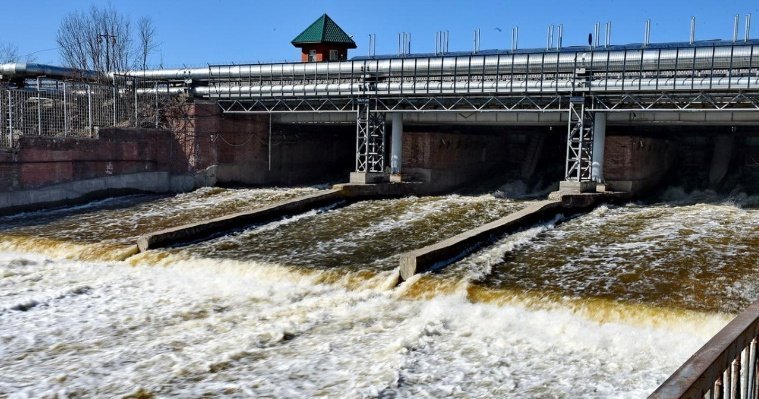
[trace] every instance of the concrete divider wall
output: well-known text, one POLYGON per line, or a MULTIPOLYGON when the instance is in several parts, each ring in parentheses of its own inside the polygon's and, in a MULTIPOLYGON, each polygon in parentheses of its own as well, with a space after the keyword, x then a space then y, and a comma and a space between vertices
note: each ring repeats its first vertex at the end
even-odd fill
POLYGON ((431 245, 401 254, 399 265, 401 279, 406 280, 414 275, 441 268, 462 258, 496 239, 504 234, 534 225, 542 221, 547 221, 562 213, 567 215, 587 210, 602 201, 614 201, 623 200, 630 197, 627 193, 569 194, 557 193, 547 200, 531 203, 521 210, 494 221, 431 245))
POLYGON ((277 219, 302 213, 312 209, 336 203, 342 199, 341 189, 333 189, 327 191, 305 196, 249 211, 236 213, 213 219, 158 231, 139 237, 137 244, 141 251, 158 248, 205 238, 221 233, 254 224, 271 222, 277 219))
POLYGON ((491 241, 494 237, 538 222, 542 219, 549 219, 562 210, 562 200, 547 200, 531 204, 521 210, 489 223, 428 246, 402 254, 400 260, 400 271, 401 279, 406 280, 416 274, 425 272, 451 263, 465 256, 491 241))
POLYGON ((411 194, 418 185, 412 184, 369 184, 365 185, 339 184, 329 190, 280 202, 275 204, 243 212, 232 214, 206 221, 179 226, 147 234, 140 237, 137 243, 138 247, 142 251, 208 238, 215 235, 252 225, 266 223, 312 210, 318 208, 339 203, 348 204, 353 202, 370 198, 377 198, 396 197, 411 194))

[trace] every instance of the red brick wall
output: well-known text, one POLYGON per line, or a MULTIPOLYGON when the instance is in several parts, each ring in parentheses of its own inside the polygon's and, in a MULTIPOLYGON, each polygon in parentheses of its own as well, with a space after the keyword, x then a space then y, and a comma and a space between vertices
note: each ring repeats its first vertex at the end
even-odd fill
POLYGON ((175 172, 183 170, 186 161, 180 152, 172 134, 168 131, 152 129, 115 129, 101 129, 99 138, 62 138, 27 136, 20 139, 16 150, 12 152, 0 152, 0 190, 5 191, 34 188, 57 183, 114 175, 150 171, 170 171, 175 172))
POLYGON ((631 181, 648 180, 659 181, 669 169, 674 158, 673 153, 674 148, 668 140, 647 137, 633 136, 606 136, 604 163, 604 178, 609 181, 631 181))
POLYGON ((178 111, 171 124, 181 153, 186 160, 186 170, 191 172, 201 170, 213 165, 219 165, 216 175, 220 184, 296 184, 321 182, 332 179, 339 174, 343 179, 347 177, 354 158, 355 126, 274 126, 272 133, 271 166, 269 162, 269 115, 223 114, 215 102, 195 102, 178 111))
POLYGON ((450 190, 476 181, 480 179, 506 175, 511 172, 518 173, 524 160, 527 146, 526 136, 522 134, 507 134, 502 133, 480 134, 473 132, 436 132, 432 131, 406 131, 403 136, 403 173, 413 178, 428 183, 431 192, 450 190))
POLYGON ((303 62, 309 62, 308 58, 308 54, 310 50, 316 50, 316 57, 315 62, 328 61, 329 59, 329 50, 333 49, 338 51, 338 60, 347 60, 347 55, 348 49, 343 46, 324 44, 316 44, 302 47, 301 60, 303 62))

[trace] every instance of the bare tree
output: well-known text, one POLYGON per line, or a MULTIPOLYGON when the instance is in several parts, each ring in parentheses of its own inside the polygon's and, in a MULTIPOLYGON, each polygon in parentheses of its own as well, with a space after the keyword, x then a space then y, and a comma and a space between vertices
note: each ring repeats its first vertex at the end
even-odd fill
POLYGON ((149 17, 142 17, 138 23, 138 51, 142 61, 141 65, 143 70, 147 69, 147 60, 149 55, 157 49, 157 44, 155 41, 156 29, 149 17))
POLYGON ((9 43, 0 43, 0 63, 7 63, 18 62, 19 58, 18 52, 18 48, 15 44, 9 43))
MULTIPOLYGON (((57 41, 62 59, 66 65, 75 68, 99 71, 125 71, 138 65, 141 48, 135 49, 133 45, 131 22, 127 17, 117 11, 111 6, 100 8, 93 6, 88 12, 76 11, 65 16, 61 22, 57 35, 57 41)), ((150 22, 150 45, 154 46, 153 41, 155 29, 150 22)), ((152 47, 147 52, 154 51, 152 47)))

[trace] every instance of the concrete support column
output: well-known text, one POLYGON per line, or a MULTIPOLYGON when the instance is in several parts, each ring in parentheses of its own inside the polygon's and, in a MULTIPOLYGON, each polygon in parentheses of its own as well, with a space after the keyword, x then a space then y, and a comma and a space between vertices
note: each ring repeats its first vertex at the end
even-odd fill
POLYGON ((403 124, 403 113, 393 113, 392 116, 391 156, 391 174, 400 174, 402 165, 402 146, 403 124))
POLYGON ((607 114, 603 112, 594 112, 593 137, 593 146, 591 172, 592 180, 598 183, 604 183, 604 155, 606 136, 606 124, 607 114))

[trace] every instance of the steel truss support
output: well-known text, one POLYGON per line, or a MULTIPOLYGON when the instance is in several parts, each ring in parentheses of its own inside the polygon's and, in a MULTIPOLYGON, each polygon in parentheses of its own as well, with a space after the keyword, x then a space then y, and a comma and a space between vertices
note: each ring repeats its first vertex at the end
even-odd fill
POLYGON ((570 97, 567 143, 565 180, 578 182, 591 181, 592 177, 593 128, 593 116, 586 103, 587 99, 585 96, 570 97))
MULTIPOLYGON (((594 102, 585 106, 591 111, 616 112, 651 112, 674 111, 687 112, 718 111, 745 111, 756 112, 759 108, 759 92, 738 91, 730 93, 726 92, 632 93, 605 94, 593 93, 594 102)), ((508 96, 444 96, 400 97, 377 97, 376 108, 379 112, 518 112, 567 112, 569 96, 560 94, 546 95, 523 94, 508 96)), ((233 100, 217 99, 218 104, 224 113, 288 113, 292 112, 309 113, 313 112, 346 113, 356 112, 356 102, 354 98, 291 98, 273 99, 237 99, 233 100)))
POLYGON ((357 116, 356 166, 356 172, 384 172, 385 134, 385 115, 377 111, 377 100, 363 97, 356 100, 357 116))

